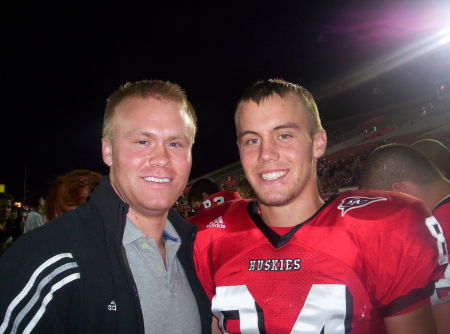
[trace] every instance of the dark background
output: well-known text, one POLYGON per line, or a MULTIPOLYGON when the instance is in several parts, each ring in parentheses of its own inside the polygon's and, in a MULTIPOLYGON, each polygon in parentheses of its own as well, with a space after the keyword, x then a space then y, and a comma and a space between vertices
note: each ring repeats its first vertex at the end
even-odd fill
POLYGON ((257 80, 278 77, 304 85, 315 95, 325 125, 329 122, 423 95, 432 94, 435 81, 450 74, 449 45, 439 46, 429 38, 450 23, 450 8, 447 1, 335 1, 223 2, 206 6, 194 3, 180 5, 172 2, 166 5, 150 1, 144 4, 108 5, 104 7, 78 4, 32 5, 19 4, 1 9, 0 89, 1 93, 1 141, 0 184, 6 184, 6 191, 22 200, 26 181, 27 196, 45 194, 54 177, 75 168, 87 168, 106 174, 107 170, 101 159, 101 130, 105 99, 123 82, 144 79, 161 79, 174 81, 184 87, 198 113, 200 130, 193 151, 192 179, 238 160, 233 123, 234 106, 243 89, 257 80), (374 94, 374 88, 382 88, 383 95, 374 94), (428 43, 417 44, 426 38, 428 43))

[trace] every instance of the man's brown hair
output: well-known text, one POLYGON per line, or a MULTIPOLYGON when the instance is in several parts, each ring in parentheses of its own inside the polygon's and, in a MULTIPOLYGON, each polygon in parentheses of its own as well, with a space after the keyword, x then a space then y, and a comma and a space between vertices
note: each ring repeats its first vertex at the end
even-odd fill
POLYGON ((371 153, 365 162, 360 181, 360 188, 365 188, 383 190, 391 190, 392 183, 403 181, 411 181, 417 184, 424 184, 433 182, 443 177, 441 173, 429 161, 423 154, 406 145, 400 144, 388 144, 377 148, 371 153))
POLYGON ((318 131, 323 130, 317 106, 311 93, 305 88, 296 84, 288 82, 282 79, 267 79, 269 80, 257 81, 247 89, 238 101, 235 116, 235 120, 237 122, 238 112, 241 105, 247 102, 252 101, 259 105, 261 102, 274 94, 276 94, 283 98, 288 95, 298 96, 305 106, 308 112, 307 112, 310 125, 310 133, 313 134, 318 131))

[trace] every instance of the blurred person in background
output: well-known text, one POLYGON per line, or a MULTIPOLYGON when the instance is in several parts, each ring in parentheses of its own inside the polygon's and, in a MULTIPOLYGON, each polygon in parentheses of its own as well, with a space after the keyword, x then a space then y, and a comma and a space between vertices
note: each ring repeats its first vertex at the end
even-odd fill
POLYGON ((59 216, 68 211, 74 209, 88 200, 89 195, 101 181, 102 175, 96 172, 85 169, 75 169, 61 176, 57 177, 55 181, 50 188, 46 200, 39 196, 37 209, 30 212, 25 223, 24 232, 28 232, 59 216))
POLYGON ((215 182, 211 179, 206 177, 200 179, 193 183, 189 191, 188 196, 188 202, 192 209, 196 212, 201 212, 202 210, 214 207, 228 201, 239 199, 241 198, 238 192, 231 190, 224 190, 215 182))
POLYGON ((237 191, 242 198, 245 199, 256 199, 256 195, 248 180, 246 176, 244 176, 238 181, 237 186, 237 191))
POLYGON ((209 211, 225 203, 231 202, 242 199, 238 192, 233 190, 224 190, 215 182, 209 178, 201 178, 194 183, 191 187, 188 194, 188 202, 192 209, 196 213, 187 220, 192 224, 196 225, 199 230, 206 228, 210 223, 215 224, 215 222, 209 222, 204 219, 205 215, 208 215, 209 211))
POLYGON ((30 204, 32 209, 28 214, 25 221, 24 225, 23 232, 24 233, 28 232, 36 228, 42 226, 46 222, 44 210, 45 206, 45 199, 41 196, 36 196, 30 199, 30 204))
POLYGON ((14 205, 12 205, 11 209, 11 213, 9 218, 7 221, 6 225, 9 235, 12 237, 13 241, 17 239, 22 233, 22 219, 23 217, 21 212, 21 208, 19 208, 14 205))
POLYGON ((10 217, 11 213, 12 207, 14 200, 13 196, 6 193, 0 193, 0 255, 12 244, 13 239, 8 228, 7 222, 10 217))
POLYGON ((57 217, 70 210, 73 210, 81 204, 86 202, 90 194, 100 182, 102 178, 102 175, 93 171, 85 169, 75 169, 57 178, 56 182, 51 188, 47 196, 45 203, 45 219, 49 221, 57 217))
MULTIPOLYGON (((360 188, 393 191, 411 195, 422 200, 439 223, 434 226, 436 235, 441 237, 438 243, 443 258, 447 253, 450 246, 450 182, 423 154, 408 146, 400 144, 388 144, 377 148, 369 155, 362 172, 360 183, 360 188)), ((450 266, 448 266, 442 279, 436 282, 436 290, 432 297, 433 311, 438 329, 438 333, 450 333, 450 266)))

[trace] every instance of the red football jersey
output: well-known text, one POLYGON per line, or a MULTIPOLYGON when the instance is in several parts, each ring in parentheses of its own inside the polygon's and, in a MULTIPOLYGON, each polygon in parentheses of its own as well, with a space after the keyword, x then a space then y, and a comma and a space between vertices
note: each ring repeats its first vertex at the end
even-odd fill
POLYGON ((229 201, 242 199, 239 194, 238 192, 230 190, 222 190, 224 191, 217 192, 211 195, 205 200, 203 202, 199 209, 199 212, 205 209, 211 208, 229 201))
POLYGON ((238 192, 229 190, 224 190, 210 195, 206 200, 205 199, 199 209, 198 213, 188 219, 192 224, 197 225, 201 229, 205 228, 206 225, 203 217, 207 216, 208 214, 205 215, 205 212, 212 208, 216 207, 226 202, 234 200, 242 200, 238 192))
MULTIPOLYGON (((450 195, 441 200, 436 206, 433 210, 433 215, 439 223, 442 229, 446 242, 447 246, 447 250, 450 249, 450 195)), ((436 282, 436 289, 435 293, 432 298, 432 303, 437 304, 446 302, 450 302, 450 266, 448 266, 443 278, 436 282)))
POLYGON ((323 333, 385 333, 383 317, 393 315, 428 298, 434 290, 434 283, 442 274, 448 260, 438 249, 443 236, 433 237, 430 231, 436 234, 436 221, 420 202, 410 197, 389 192, 367 191, 348 191, 329 200, 315 215, 294 227, 286 234, 281 237, 264 223, 258 213, 257 202, 245 200, 229 202, 209 211, 204 224, 211 226, 197 233, 194 251, 197 272, 206 292, 212 301, 212 311, 218 319, 224 333, 323 333))

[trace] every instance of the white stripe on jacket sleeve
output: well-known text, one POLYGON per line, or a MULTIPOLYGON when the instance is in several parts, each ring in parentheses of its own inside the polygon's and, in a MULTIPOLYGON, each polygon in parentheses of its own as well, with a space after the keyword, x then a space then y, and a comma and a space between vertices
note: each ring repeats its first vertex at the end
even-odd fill
MULTIPOLYGON (((76 279, 80 279, 80 274, 78 273, 73 273, 53 285, 50 291, 45 297, 42 302, 41 306, 24 330, 22 334, 29 334, 33 329, 44 313, 47 305, 52 299, 53 297, 53 293, 68 283, 76 279)), ((12 334, 16 333, 17 332, 13 331, 12 334)))
POLYGON ((47 268, 53 264, 65 258, 73 258, 72 253, 63 253, 54 256, 43 263, 34 271, 24 288, 21 291, 13 300, 8 307, 6 311, 4 319, 0 327, 0 334, 4 334, 9 324, 10 319, 12 313, 16 307, 27 295, 33 287, 39 274, 47 268))

